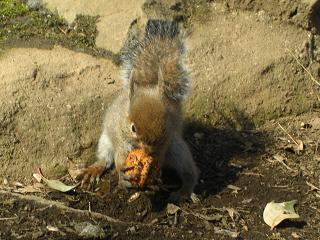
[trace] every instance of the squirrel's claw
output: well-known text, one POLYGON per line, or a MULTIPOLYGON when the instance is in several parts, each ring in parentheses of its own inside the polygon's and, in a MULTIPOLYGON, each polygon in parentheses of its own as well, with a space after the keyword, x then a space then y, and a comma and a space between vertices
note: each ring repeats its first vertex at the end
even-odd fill
POLYGON ((119 176, 119 186, 127 188, 132 188, 134 187, 132 183, 131 182, 132 177, 127 175, 125 175, 123 171, 120 171, 119 176))
POLYGON ((83 174, 79 177, 82 177, 81 186, 82 188, 86 188, 88 190, 92 189, 92 187, 100 182, 100 179, 101 177, 104 173, 106 169, 105 166, 106 165, 101 164, 103 163, 97 162, 84 169, 83 174))
POLYGON ((84 174, 81 182, 81 188, 82 188, 86 185, 89 178, 89 175, 88 174, 84 174))

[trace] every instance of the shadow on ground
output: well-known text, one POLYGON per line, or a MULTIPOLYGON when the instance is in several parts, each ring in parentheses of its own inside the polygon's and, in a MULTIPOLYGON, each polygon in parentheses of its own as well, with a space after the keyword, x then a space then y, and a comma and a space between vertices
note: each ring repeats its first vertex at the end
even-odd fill
MULTIPOLYGON (((234 185, 242 171, 246 171, 253 168, 259 164, 260 158, 259 156, 264 153, 266 144, 268 137, 262 132, 256 129, 252 121, 241 111, 237 111, 235 120, 238 124, 233 124, 234 121, 230 120, 227 128, 217 128, 201 123, 188 120, 185 126, 185 138, 190 147, 197 165, 201 171, 199 184, 196 187, 195 192, 201 200, 209 199, 212 196, 217 195, 224 191, 229 184, 234 185), (238 130, 241 124, 242 129, 238 130)), ((132 189, 117 189, 117 173, 109 172, 104 179, 104 184, 107 190, 102 198, 95 195, 80 191, 74 194, 67 196, 60 193, 48 195, 50 199, 65 202, 68 206, 78 209, 87 209, 90 205, 91 211, 103 213, 123 221, 145 222, 149 222, 156 218, 166 221, 166 208, 168 201, 169 191, 162 190, 159 192, 141 192, 139 199, 128 204, 128 199, 138 190, 132 189)), ((175 178, 177 175, 169 171, 164 171, 164 185, 170 186, 179 184, 179 179, 175 178)), ((168 190, 175 191, 174 187, 168 190)))
POLYGON ((219 112, 224 122, 224 126, 229 126, 222 128, 217 128, 198 122, 188 120, 186 124, 185 135, 186 139, 192 150, 194 158, 201 172, 199 183, 196 188, 196 193, 205 198, 211 195, 219 194, 227 185, 232 184, 237 180, 240 173, 244 170, 248 170, 257 166, 261 155, 265 152, 265 146, 268 141, 268 136, 262 131, 258 130, 248 116, 244 112, 234 109, 233 112, 233 120, 219 112))
POLYGON ((320 21, 320 1, 317 1, 314 5, 310 15, 310 24, 312 28, 313 26, 316 30, 318 35, 320 32, 320 23, 319 25, 320 21))

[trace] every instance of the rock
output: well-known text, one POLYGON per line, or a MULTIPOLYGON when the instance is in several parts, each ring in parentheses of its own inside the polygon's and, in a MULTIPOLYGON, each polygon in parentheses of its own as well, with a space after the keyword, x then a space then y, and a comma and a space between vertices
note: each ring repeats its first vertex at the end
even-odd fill
POLYGON ((75 225, 75 229, 78 234, 80 237, 89 238, 98 238, 103 239, 106 237, 106 233, 104 231, 100 226, 91 224, 92 223, 86 222, 81 222, 83 223, 78 223, 75 225))

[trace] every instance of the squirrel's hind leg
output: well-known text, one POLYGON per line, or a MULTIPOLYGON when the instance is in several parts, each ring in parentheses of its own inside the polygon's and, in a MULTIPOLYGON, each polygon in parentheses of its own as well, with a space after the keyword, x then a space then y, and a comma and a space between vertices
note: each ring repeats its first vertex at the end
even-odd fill
POLYGON ((176 171, 182 182, 181 188, 176 192, 171 193, 169 200, 173 202, 178 202, 183 200, 190 199, 191 195, 198 180, 199 171, 195 164, 188 146, 185 142, 181 137, 175 137, 170 145, 167 153, 165 158, 164 167, 172 169, 176 171))

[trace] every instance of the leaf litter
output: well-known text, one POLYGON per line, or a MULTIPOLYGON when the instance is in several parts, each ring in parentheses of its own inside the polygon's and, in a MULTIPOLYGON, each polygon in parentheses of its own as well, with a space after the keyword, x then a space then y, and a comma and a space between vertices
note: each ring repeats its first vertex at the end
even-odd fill
POLYGON ((287 219, 292 219, 301 217, 295 212, 294 206, 297 202, 297 200, 292 200, 292 201, 277 203, 273 201, 268 203, 265 208, 263 212, 263 219, 265 223, 271 227, 271 230, 279 224, 284 220, 287 219))
POLYGON ((296 142, 294 143, 289 144, 285 146, 284 145, 284 150, 294 153, 298 155, 300 155, 303 150, 304 152, 305 146, 302 140, 296 140, 296 142))
POLYGON ((80 185, 80 183, 79 183, 75 185, 67 185, 62 182, 59 180, 52 180, 45 178, 40 168, 38 168, 38 173, 34 173, 33 175, 35 179, 39 182, 43 181, 49 188, 62 192, 68 192, 74 189, 80 185))

